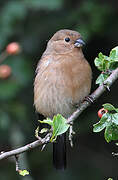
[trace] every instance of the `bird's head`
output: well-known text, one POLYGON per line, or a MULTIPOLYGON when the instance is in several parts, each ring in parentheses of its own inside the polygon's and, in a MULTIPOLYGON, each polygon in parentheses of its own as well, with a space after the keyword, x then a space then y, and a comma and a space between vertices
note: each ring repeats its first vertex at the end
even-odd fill
POLYGON ((65 30, 60 30, 55 33, 49 41, 47 47, 48 48, 56 52, 57 53, 65 53, 71 50, 76 48, 81 49, 82 46, 85 45, 85 44, 81 37, 80 33, 79 33, 75 31, 64 29, 65 30))

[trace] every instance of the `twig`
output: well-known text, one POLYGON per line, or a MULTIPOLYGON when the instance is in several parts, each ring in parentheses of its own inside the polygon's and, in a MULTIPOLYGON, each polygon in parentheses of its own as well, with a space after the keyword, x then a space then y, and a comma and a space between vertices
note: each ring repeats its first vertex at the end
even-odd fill
MULTIPOLYGON (((40 138, 37 140, 31 143, 24 146, 11 151, 6 152, 2 151, 0 155, 0 160, 7 158, 11 156, 15 156, 24 152, 28 151, 37 147, 41 145, 48 144, 46 143, 50 142, 51 134, 53 133, 48 133, 44 138, 40 138)), ((91 105, 91 102, 85 101, 77 108, 77 109, 67 120, 68 123, 70 124, 84 111, 87 107, 91 105)), ((105 85, 100 85, 90 96, 94 101, 100 97, 107 89, 106 89, 105 85)), ((114 82, 114 81, 118 79, 118 67, 117 69, 113 71, 111 75, 105 80, 104 84, 106 84, 109 88, 114 82)))
POLYGON ((13 156, 17 155, 30 150, 35 148, 39 146, 40 145, 42 145, 48 143, 50 139, 51 135, 49 132, 45 137, 39 140, 37 140, 31 143, 24 146, 11 151, 5 152, 4 151, 1 155, 0 153, 0 160, 13 156))

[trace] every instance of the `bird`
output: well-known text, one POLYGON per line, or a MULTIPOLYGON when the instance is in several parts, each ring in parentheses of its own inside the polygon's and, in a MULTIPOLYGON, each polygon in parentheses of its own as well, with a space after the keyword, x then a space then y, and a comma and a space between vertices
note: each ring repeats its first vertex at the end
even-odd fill
MULTIPOLYGON (((87 60, 86 60, 82 51, 82 47, 85 43, 80 33, 76 31, 67 29, 61 29, 56 32, 51 38, 48 42, 46 49, 42 55, 37 65, 35 78, 34 83, 34 105, 37 112, 41 114, 45 117, 48 117, 52 119, 55 115, 60 114, 66 118, 70 117, 72 113, 76 110, 79 105, 89 94, 91 89, 92 71, 90 66, 87 60)), ((53 163, 55 168, 63 171, 66 167, 66 133, 58 136, 55 143, 53 141, 53 163)))

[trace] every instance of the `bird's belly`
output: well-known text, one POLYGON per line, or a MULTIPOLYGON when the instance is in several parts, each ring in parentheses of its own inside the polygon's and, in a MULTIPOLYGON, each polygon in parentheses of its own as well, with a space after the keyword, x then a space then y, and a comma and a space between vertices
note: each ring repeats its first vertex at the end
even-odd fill
POLYGON ((64 89, 60 86, 59 88, 58 84, 56 84, 48 83, 44 85, 42 90, 41 86, 42 88, 42 85, 38 87, 37 92, 37 94, 35 91, 34 102, 37 112, 39 112, 45 116, 46 117, 52 117, 57 114, 61 114, 66 117, 67 117, 75 110, 73 106, 72 105, 72 101, 71 97, 69 97, 67 98, 64 92, 64 89))
MULTIPOLYGON (((68 80, 59 74, 58 73, 58 77, 53 73, 53 77, 52 77, 48 74, 48 76, 47 77, 45 73, 41 78, 36 77, 35 84, 34 89, 35 87, 34 100, 34 104, 36 108, 37 112, 39 112, 45 116, 46 117, 52 117, 57 114, 61 114, 65 117, 69 117, 76 109, 77 108, 73 105, 75 104, 79 104, 84 98, 86 96, 89 94, 91 81, 87 84, 81 81, 80 87, 79 85, 74 85, 76 86, 72 88, 71 79, 69 80, 68 78, 68 80), (55 77, 57 77, 58 78, 54 78, 55 77), (52 79, 52 78, 53 78, 53 82, 52 79)), ((85 81, 85 78, 82 79, 85 81)))

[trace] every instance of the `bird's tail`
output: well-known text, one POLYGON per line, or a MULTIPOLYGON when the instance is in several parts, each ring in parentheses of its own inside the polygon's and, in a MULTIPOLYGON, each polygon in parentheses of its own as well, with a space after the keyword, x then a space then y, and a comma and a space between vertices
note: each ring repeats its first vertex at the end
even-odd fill
POLYGON ((66 133, 63 134, 57 137, 55 144, 54 142, 53 145, 53 164, 56 169, 64 170, 66 167, 66 133))

